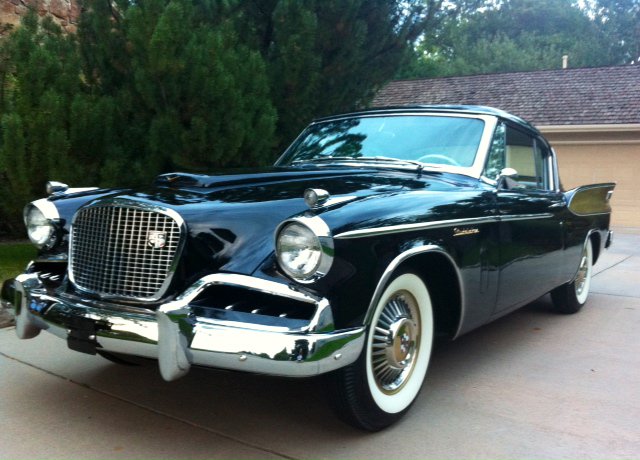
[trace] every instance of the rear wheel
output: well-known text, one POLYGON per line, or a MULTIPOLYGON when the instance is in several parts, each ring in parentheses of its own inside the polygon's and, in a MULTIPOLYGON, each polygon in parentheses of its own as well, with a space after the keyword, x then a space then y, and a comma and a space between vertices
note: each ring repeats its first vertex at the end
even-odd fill
POLYGON ((398 276, 388 284, 377 305, 371 323, 368 327, 366 344, 360 357, 356 362, 334 373, 333 386, 336 410, 341 418, 353 426, 370 431, 377 431, 391 425, 403 416, 417 397, 425 377, 430 358, 433 339, 433 313, 428 289, 419 277, 410 272, 398 276))
POLYGON ((585 245, 582 253, 578 270, 575 279, 571 282, 554 289, 551 293, 552 298, 556 311, 566 314, 570 314, 578 312, 586 302, 589 294, 592 271, 592 244, 588 240, 585 245))

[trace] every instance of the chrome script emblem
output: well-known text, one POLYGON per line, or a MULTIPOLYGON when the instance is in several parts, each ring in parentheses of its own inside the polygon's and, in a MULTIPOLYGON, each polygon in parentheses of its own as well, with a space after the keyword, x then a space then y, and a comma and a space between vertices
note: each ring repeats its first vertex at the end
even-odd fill
POLYGON ((457 228, 457 227, 453 229, 453 235, 454 237, 471 235, 475 234, 479 234, 480 232, 478 228, 457 228))
POLYGON ((158 231, 149 231, 147 235, 147 242, 149 246, 155 249, 160 249, 165 247, 166 245, 167 236, 166 232, 158 231))

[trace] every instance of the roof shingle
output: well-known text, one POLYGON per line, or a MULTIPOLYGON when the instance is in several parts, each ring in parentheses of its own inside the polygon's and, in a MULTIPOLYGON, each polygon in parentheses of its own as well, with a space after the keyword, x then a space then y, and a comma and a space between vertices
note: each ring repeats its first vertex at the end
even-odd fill
POLYGON ((377 107, 423 104, 456 104, 492 106, 517 115, 538 126, 555 125, 640 124, 640 65, 537 71, 426 79, 392 81, 377 94, 370 106, 377 107))

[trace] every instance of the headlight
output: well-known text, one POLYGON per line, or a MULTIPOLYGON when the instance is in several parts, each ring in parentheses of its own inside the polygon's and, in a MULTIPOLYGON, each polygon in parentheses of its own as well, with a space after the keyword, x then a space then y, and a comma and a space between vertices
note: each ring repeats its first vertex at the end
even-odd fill
POLYGON ((41 248, 46 246, 50 247, 55 244, 55 228, 50 218, 47 217, 38 207, 33 204, 29 204, 24 211, 24 218, 25 224, 29 238, 35 245, 41 248))
POLYGON ((304 223, 299 220, 292 220, 281 225, 276 237, 276 251, 279 265, 286 274, 301 282, 311 282, 325 275, 331 266, 333 258, 333 244, 328 227, 319 217, 306 218, 304 223))

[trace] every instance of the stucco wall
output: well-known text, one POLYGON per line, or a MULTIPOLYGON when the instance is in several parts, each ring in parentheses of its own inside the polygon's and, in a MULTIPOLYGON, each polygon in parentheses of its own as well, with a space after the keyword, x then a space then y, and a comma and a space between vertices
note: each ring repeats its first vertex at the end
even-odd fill
POLYGON ((546 132, 543 127, 541 130, 552 144, 558 156, 561 180, 566 190, 581 185, 602 182, 617 182, 611 203, 613 208, 612 226, 640 228, 640 131, 586 132, 563 133, 559 132, 546 132))

